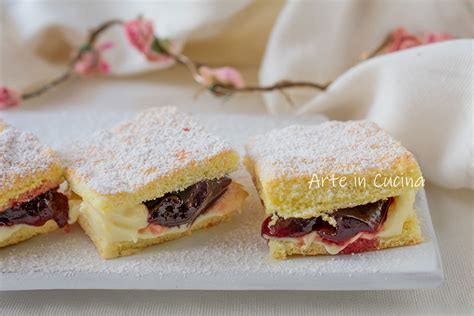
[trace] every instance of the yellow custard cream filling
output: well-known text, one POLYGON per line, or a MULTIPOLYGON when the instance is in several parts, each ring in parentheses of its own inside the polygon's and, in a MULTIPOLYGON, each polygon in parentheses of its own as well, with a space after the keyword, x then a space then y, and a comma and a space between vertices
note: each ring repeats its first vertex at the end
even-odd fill
POLYGON ((140 239, 148 239, 188 230, 194 225, 213 217, 220 217, 236 210, 240 210, 243 201, 241 197, 242 191, 239 184, 231 183, 224 195, 219 198, 205 213, 198 216, 192 225, 183 225, 172 227, 162 229, 164 230, 146 229, 149 225, 148 220, 148 210, 143 203, 137 205, 133 207, 122 208, 118 208, 112 211, 104 211, 95 208, 89 203, 82 201, 78 209, 70 209, 74 217, 82 216, 86 217, 93 231, 105 241, 110 242, 132 241, 136 242, 140 239))
POLYGON ((396 236, 401 234, 403 230, 403 226, 406 220, 412 216, 415 212, 414 206, 417 190, 413 190, 408 192, 404 193, 399 196, 395 197, 395 202, 390 207, 387 214, 387 217, 383 225, 383 229, 377 234, 377 237, 386 238, 396 236))
MULTIPOLYGON (((417 190, 412 190, 395 197, 394 196, 395 201, 391 205, 388 210, 387 217, 384 223, 381 231, 374 236, 370 236, 370 238, 374 238, 378 237, 383 238, 387 238, 399 235, 402 233, 405 221, 415 214, 414 206, 417 190)), ((314 243, 324 246, 327 252, 331 254, 336 254, 343 250, 348 245, 364 235, 363 233, 357 235, 344 245, 337 245, 325 243, 318 240, 316 231, 299 238, 271 238, 271 239, 296 243, 303 249, 314 243)))

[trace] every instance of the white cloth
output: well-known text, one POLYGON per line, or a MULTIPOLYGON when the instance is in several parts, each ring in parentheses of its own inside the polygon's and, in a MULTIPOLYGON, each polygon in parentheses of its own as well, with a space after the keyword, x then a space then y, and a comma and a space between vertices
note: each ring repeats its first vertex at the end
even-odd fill
POLYGON ((474 188, 472 150, 472 116, 474 81, 473 40, 450 41, 388 54, 360 63, 360 54, 374 50, 395 27, 402 26, 416 34, 430 31, 447 32, 458 38, 472 37, 474 16, 466 1, 362 1, 333 2, 329 1, 300 2, 296 1, 287 3, 275 25, 268 44, 260 75, 262 84, 270 84, 281 78, 313 81, 323 83, 336 79, 329 90, 323 93, 306 90, 294 90, 289 93, 295 100, 296 106, 290 105, 282 95, 276 93, 265 95, 266 104, 272 113, 296 112, 301 115, 309 113, 323 113, 334 119, 369 119, 388 130, 416 155, 421 164, 425 177, 439 185, 451 188, 474 188))

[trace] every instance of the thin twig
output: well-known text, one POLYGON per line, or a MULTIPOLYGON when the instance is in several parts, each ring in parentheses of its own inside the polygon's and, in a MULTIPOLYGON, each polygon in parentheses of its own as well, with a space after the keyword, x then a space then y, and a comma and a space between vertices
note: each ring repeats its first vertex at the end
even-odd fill
MULTIPOLYGON (((74 74, 73 69, 75 65, 80 59, 84 51, 81 49, 79 49, 74 57, 70 61, 67 68, 64 73, 37 89, 30 92, 26 92, 21 95, 22 100, 27 100, 32 98, 37 97, 43 94, 49 90, 59 85, 67 80, 74 74)), ((111 20, 102 24, 98 27, 90 32, 86 44, 83 46, 93 46, 101 33, 102 33, 112 26, 124 23, 120 20, 111 20)))
POLYGON ((294 104, 293 100, 292 100, 290 95, 284 90, 278 90, 280 93, 286 100, 289 104, 290 106, 294 106, 294 104))
MULTIPOLYGON (((232 85, 228 85, 221 83, 217 83, 210 87, 206 86, 207 84, 199 71, 200 67, 207 66, 192 60, 184 54, 177 54, 169 50, 159 38, 156 38, 156 43, 160 51, 171 58, 177 63, 183 65, 188 69, 192 76, 194 81, 201 85, 201 87, 206 88, 216 96, 228 96, 234 93, 269 92, 274 91, 279 91, 287 99, 290 104, 294 104, 285 90, 297 88, 309 88, 324 91, 331 85, 331 82, 323 84, 307 81, 300 81, 282 80, 270 85, 263 86, 255 85, 249 85, 238 88, 232 85)), ((61 75, 38 89, 28 92, 22 94, 22 99, 27 100, 41 95, 51 89, 59 85, 74 75, 74 67, 87 49, 93 47, 99 36, 111 27, 115 25, 120 25, 124 23, 122 20, 114 19, 103 23, 96 28, 90 31, 87 41, 70 61, 67 70, 61 75)), ((392 40, 392 36, 387 36, 383 42, 373 51, 362 58, 365 60, 374 57, 382 51, 392 40)))
MULTIPOLYGON (((291 88, 299 88, 304 87, 316 89, 324 91, 329 87, 330 83, 321 84, 305 81, 298 81, 282 80, 272 85, 264 86, 246 86, 241 88, 237 88, 229 85, 220 84, 216 84, 211 88, 213 93, 219 95, 229 95, 230 93, 241 92, 268 92, 278 90, 280 91, 291 88)), ((194 62, 189 58, 182 54, 176 54, 170 51, 161 44, 160 40, 158 40, 158 47, 167 55, 174 59, 178 63, 186 66, 191 73, 195 81, 200 84, 203 84, 203 80, 199 72, 199 68, 206 65, 194 62)), ((291 103, 292 103, 287 94, 285 94, 285 98, 291 103)))
POLYGON ((37 89, 30 92, 24 93, 23 93, 21 97, 23 100, 27 100, 39 96, 58 85, 65 81, 71 77, 72 73, 71 69, 68 69, 67 71, 60 76, 54 79, 45 85, 37 89))
POLYGON ((217 89, 225 91, 226 90, 230 90, 234 92, 267 92, 276 90, 280 90, 292 88, 299 88, 303 87, 316 89, 321 90, 325 90, 329 87, 330 83, 325 84, 321 84, 305 81, 298 81, 282 80, 272 85, 264 86, 247 86, 240 88, 235 88, 219 84, 215 85, 217 89))
POLYGON ((98 27, 94 30, 91 31, 89 35, 88 44, 94 44, 100 34, 105 31, 109 28, 115 25, 119 25, 123 24, 123 21, 118 19, 114 19, 104 23, 98 27))
POLYGON ((193 61, 189 58, 186 56, 182 54, 176 54, 171 51, 166 47, 162 45, 161 41, 157 38, 157 45, 159 49, 163 52, 163 54, 167 55, 172 58, 176 62, 183 65, 190 71, 193 78, 197 83, 202 84, 203 82, 201 75, 199 73, 199 67, 204 66, 201 64, 193 61))

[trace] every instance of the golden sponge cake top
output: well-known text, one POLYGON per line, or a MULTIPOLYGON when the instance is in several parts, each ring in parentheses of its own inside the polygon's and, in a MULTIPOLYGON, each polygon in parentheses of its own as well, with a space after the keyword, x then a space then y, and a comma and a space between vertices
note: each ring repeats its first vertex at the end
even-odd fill
POLYGON ((11 126, 0 120, 0 212, 8 207, 11 202, 18 199, 28 193, 35 190, 38 195, 45 190, 58 185, 62 178, 62 171, 52 150, 41 143, 37 137, 31 133, 21 131, 11 126))
POLYGON ((231 147, 216 136, 209 133, 189 115, 179 112, 173 107, 162 107, 145 110, 132 119, 107 130, 99 131, 78 143, 74 144, 63 153, 66 170, 66 176, 74 192, 99 209, 108 210, 118 206, 134 205, 163 195, 168 192, 180 190, 201 180, 220 177, 235 170, 238 165, 238 155, 231 147))
POLYGON ((400 180, 392 181, 397 177, 406 177, 414 184, 421 175, 418 164, 411 153, 385 131, 372 122, 366 121, 353 121, 343 122, 332 121, 312 126, 291 126, 252 138, 246 146, 246 164, 253 177, 261 197, 269 213, 277 213, 285 217, 305 217, 316 216, 335 209, 369 203, 391 196, 395 196, 412 188, 401 185, 400 180), (344 183, 327 181, 323 185, 322 180, 345 177, 344 183), (394 185, 382 185, 386 180, 388 184, 390 179, 394 185))
POLYGON ((332 121, 313 126, 295 125, 280 129, 252 138, 246 147, 247 155, 253 160, 257 162, 261 177, 265 180, 282 176, 296 176, 308 174, 348 174, 356 172, 364 172, 371 169, 385 169, 390 167, 398 158, 411 155, 403 146, 385 131, 372 122, 366 121, 351 121, 347 122, 332 121))

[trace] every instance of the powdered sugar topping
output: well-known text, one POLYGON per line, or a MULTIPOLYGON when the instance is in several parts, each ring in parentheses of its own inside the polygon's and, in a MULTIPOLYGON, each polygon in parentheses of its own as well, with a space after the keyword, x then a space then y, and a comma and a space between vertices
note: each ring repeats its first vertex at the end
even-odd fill
POLYGON ((136 188, 145 185, 159 177, 197 161, 204 161, 224 151, 231 150, 231 147, 215 136, 209 133, 190 116, 179 112, 174 107, 150 108, 130 120, 122 123, 112 129, 99 131, 80 142, 69 147, 62 153, 67 167, 80 177, 86 186, 102 194, 111 194, 121 192, 133 192, 136 188))
MULTIPOLYGON (((0 254, 0 288, 30 289, 35 288, 101 288, 220 289, 345 289, 407 287, 408 280, 419 283, 431 282, 427 278, 439 262, 436 258, 437 247, 424 190, 419 191, 416 206, 425 242, 415 246, 395 248, 369 253, 331 257, 294 257, 285 261, 270 260, 267 243, 260 235, 260 226, 265 216, 260 200, 248 175, 243 169, 232 178, 245 185, 250 195, 241 214, 237 214, 232 220, 194 233, 190 236, 144 249, 136 255, 109 260, 101 259, 91 241, 76 224, 72 228, 72 232, 66 235, 61 231, 39 236, 29 241, 3 248, 0 254)), ((267 116, 209 115, 200 117, 212 131, 229 139, 234 147, 240 148, 250 135, 264 132, 290 122, 316 124, 307 117, 282 120, 267 116)), ((78 126, 80 120, 97 127, 104 123, 102 119, 88 120, 87 110, 70 118, 78 126)), ((68 133, 58 133, 58 125, 53 124, 55 134, 62 138, 69 138, 68 133)), ((44 126, 44 132, 38 131, 37 135, 47 134, 44 126)))
POLYGON ((374 123, 367 121, 352 121, 344 122, 333 121, 314 126, 293 125, 283 129, 273 130, 265 134, 254 137, 246 146, 247 154, 256 164, 262 176, 267 179, 282 176, 286 177, 317 174, 322 175, 360 173, 374 168, 381 169, 388 168, 394 160, 405 155, 411 155, 401 144, 374 123))
POLYGON ((54 162, 54 158, 50 149, 41 143, 37 137, 31 133, 27 132, 23 132, 0 121, 0 191, 7 190, 12 187, 16 179, 29 176, 36 173, 46 171, 54 162))

